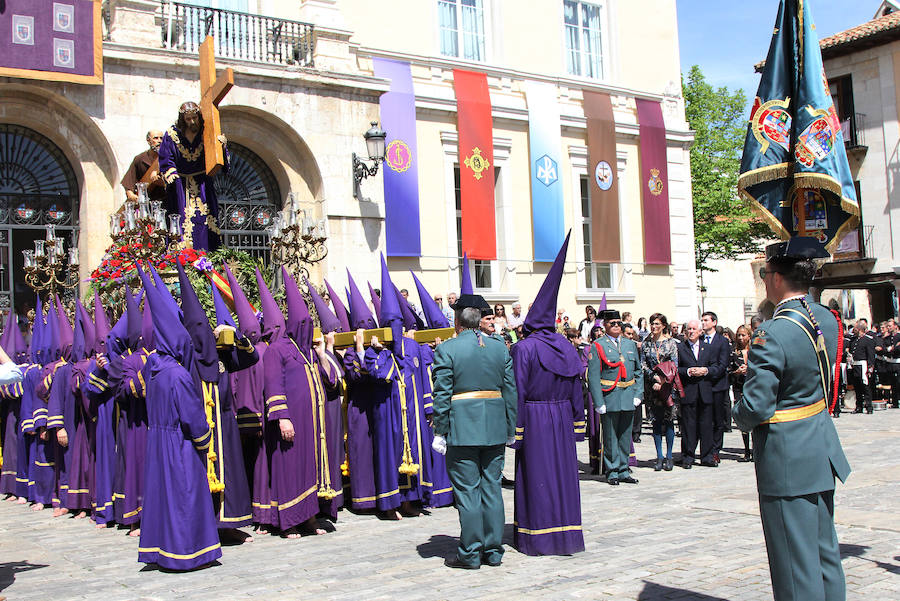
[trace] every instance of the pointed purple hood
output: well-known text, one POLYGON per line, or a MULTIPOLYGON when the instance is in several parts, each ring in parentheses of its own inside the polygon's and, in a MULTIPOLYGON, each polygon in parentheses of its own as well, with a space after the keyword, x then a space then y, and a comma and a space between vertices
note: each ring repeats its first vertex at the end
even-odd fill
MULTIPOLYGON (((151 282, 151 278, 141 270, 139 274, 145 290, 145 301, 149 302, 153 324, 153 336, 157 352, 170 356, 187 369, 190 369, 193 359, 193 349, 190 335, 182 323, 172 305, 161 294, 155 285, 151 282)), ((137 311, 136 306, 133 311, 137 311)))
POLYGON ((263 314, 262 325, 262 337, 269 337, 269 343, 273 342, 286 332, 286 323, 284 315, 273 297, 260 272, 256 268, 255 275, 260 294, 261 304, 260 308, 263 314))
POLYGON ((218 382, 219 376, 219 361, 215 338, 211 329, 209 320, 182 265, 176 262, 181 293, 183 321, 184 326, 190 335, 193 348, 193 364, 200 379, 206 382, 218 382))
POLYGON ((141 314, 141 346, 148 351, 154 350, 156 348, 154 335, 154 329, 152 312, 149 301, 145 300, 142 313, 141 314))
POLYGON ((348 269, 349 294, 350 316, 350 323, 352 330, 361 329, 373 329, 377 327, 377 322, 351 275, 348 269))
POLYGON ((441 311, 437 304, 422 283, 414 273, 410 271, 415 283, 418 293, 420 299, 420 303, 427 322, 428 327, 433 329, 450 327, 449 321, 441 311))
POLYGON ((82 322, 84 330, 85 350, 86 358, 92 357, 97 351, 97 341, 95 325, 89 313, 84 305, 82 305, 79 299, 78 308, 82 316, 82 322))
POLYGON ((108 317, 102 305, 102 302, 98 291, 95 291, 93 302, 95 338, 95 352, 100 353, 106 353, 107 339, 111 329, 108 317))
POLYGON ((42 302, 39 294, 36 294, 36 298, 34 322, 32 328, 32 336, 30 350, 31 360, 37 364, 42 364, 45 353, 46 337, 44 325, 43 310, 42 302))
POLYGON ((394 352, 397 357, 402 356, 403 317, 398 299, 399 295, 390 277, 386 262, 382 253, 381 260, 381 286, 382 294, 379 317, 379 322, 382 327, 390 327, 392 332, 392 336, 394 343, 394 352))
POLYGON ((234 320, 228 307, 214 283, 210 282, 217 325, 228 325, 237 329, 237 325, 234 320))
POLYGON ((341 329, 337 331, 347 332, 351 331, 349 320, 349 314, 346 308, 342 303, 340 298, 330 285, 326 278, 324 282, 335 314, 340 324, 341 329))
POLYGON ((19 327, 17 318, 14 313, 13 326, 10 337, 10 343, 11 349, 7 349, 7 353, 16 363, 20 364, 28 362, 28 348, 23 335, 19 327))
POLYGON ((565 264, 565 260, 571 231, 570 230, 529 310, 524 323, 524 328, 525 333, 542 329, 555 330, 556 324, 556 318, 557 298, 565 264))
MULTIPOLYGON (((138 301, 136 296, 131 294, 129 289, 126 284, 126 311, 124 315, 126 319, 125 341, 128 349, 135 351, 139 350, 141 346, 142 322, 138 301)), ((144 293, 145 300, 150 293, 153 284, 148 281, 144 283, 145 288, 144 293)), ((138 267, 138 273, 142 280, 144 275, 142 271, 138 267)))
POLYGON ((8 313, 6 322, 4 326, 3 332, 0 336, 0 345, 9 356, 12 357, 10 342, 12 335, 12 325, 15 318, 14 311, 11 309, 8 313))
POLYGON ((85 324, 83 320, 82 310, 80 299, 76 299, 75 322, 73 330, 73 341, 71 347, 71 362, 77 362, 82 361, 86 355, 85 324))
POLYGON ((72 347, 74 340, 74 330, 58 295, 58 293, 55 298, 56 312, 58 323, 58 332, 59 350, 62 357, 68 360, 72 358, 72 347))
POLYGON ((289 272, 282 265, 282 275, 285 289, 287 314, 286 325, 286 332, 294 341, 302 352, 307 352, 312 349, 313 331, 314 327, 312 318, 299 290, 296 282, 289 272))
POLYGON ((252 344, 256 344, 261 339, 261 328, 258 319, 241 287, 227 265, 223 265, 229 284, 241 333, 249 339, 252 344))
POLYGON ((461 295, 470 294, 474 294, 474 290, 471 275, 467 253, 464 253, 462 268, 460 293, 461 295))
POLYGON ((339 331, 344 331, 337 317, 332 313, 327 304, 309 280, 305 279, 314 308, 319 319, 320 327, 322 334, 339 331))
POLYGON ((45 351, 43 364, 51 363, 57 360, 61 357, 61 349, 59 335, 59 320, 54 301, 50 298, 46 318, 46 337, 44 343, 45 351))

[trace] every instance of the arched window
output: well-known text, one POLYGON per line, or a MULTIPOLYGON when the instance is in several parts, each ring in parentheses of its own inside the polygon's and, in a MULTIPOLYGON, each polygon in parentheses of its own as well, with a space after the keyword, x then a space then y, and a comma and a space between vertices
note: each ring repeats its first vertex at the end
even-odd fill
POLYGON ((230 166, 227 174, 220 172, 214 181, 219 207, 218 225, 221 231, 221 243, 227 247, 245 251, 268 262, 269 258, 269 238, 264 229, 272 223, 275 213, 281 210, 282 197, 278 184, 271 170, 259 156, 246 147, 229 141, 230 166))
POLYGON ((80 193, 73 168, 59 147, 46 137, 33 130, 18 125, 0 124, 0 308, 6 309, 14 303, 18 314, 23 315, 34 304, 34 292, 25 284, 22 251, 33 248, 33 241, 45 235, 44 224, 55 224, 58 237, 78 230, 79 199, 80 193))

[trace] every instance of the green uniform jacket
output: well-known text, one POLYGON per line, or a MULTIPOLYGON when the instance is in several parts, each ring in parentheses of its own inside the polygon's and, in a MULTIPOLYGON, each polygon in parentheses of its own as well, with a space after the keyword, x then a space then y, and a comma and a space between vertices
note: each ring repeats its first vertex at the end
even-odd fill
MULTIPOLYGON (((749 363, 742 400, 733 407, 733 418, 742 431, 752 431, 759 494, 770 496, 795 497, 834 489, 834 475, 844 481, 850 473, 850 467, 844 454, 834 425, 827 409, 803 419, 764 424, 779 411, 807 407, 824 398, 820 369, 813 343, 807 332, 813 329, 799 300, 791 300, 778 305, 773 319, 765 322, 753 333, 749 354, 749 363), (790 319, 806 325, 805 329, 790 319)), ((828 309, 807 299, 824 336, 828 356, 827 383, 833 379, 838 331, 837 320, 828 309)))
POLYGON ((591 344, 588 363, 587 376, 589 389, 593 399, 594 407, 598 409, 606 404, 607 411, 634 411, 634 399, 642 399, 644 391, 643 374, 638 348, 635 342, 623 336, 619 337, 619 349, 609 336, 603 336, 595 342, 600 344, 608 361, 614 364, 624 360, 625 376, 620 378, 620 367, 609 367, 599 359, 595 343, 591 344), (626 387, 611 384, 612 382, 625 383, 634 380, 633 384, 626 387))
POLYGON ((465 330, 456 337, 437 346, 432 370, 433 380, 433 424, 435 433, 445 437, 448 445, 463 446, 484 446, 501 445, 514 437, 517 414, 517 393, 511 359, 505 343, 486 335, 481 335, 481 346, 474 330, 465 330), (477 391, 497 391, 496 395, 483 398, 459 398, 452 400, 453 395, 477 391))

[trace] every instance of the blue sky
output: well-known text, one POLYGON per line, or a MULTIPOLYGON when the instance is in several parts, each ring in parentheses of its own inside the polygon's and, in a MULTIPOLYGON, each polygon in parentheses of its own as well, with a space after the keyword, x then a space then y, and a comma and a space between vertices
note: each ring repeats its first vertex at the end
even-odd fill
MULTIPOLYGON (((726 86, 731 90, 742 88, 751 103, 758 85, 759 75, 754 73, 753 65, 766 57, 779 4, 778 0, 677 0, 678 23, 682 71, 686 72, 694 64, 699 65, 708 81, 715 87, 726 86)), ((820 39, 870 20, 881 5, 881 0, 808 0, 820 39)))

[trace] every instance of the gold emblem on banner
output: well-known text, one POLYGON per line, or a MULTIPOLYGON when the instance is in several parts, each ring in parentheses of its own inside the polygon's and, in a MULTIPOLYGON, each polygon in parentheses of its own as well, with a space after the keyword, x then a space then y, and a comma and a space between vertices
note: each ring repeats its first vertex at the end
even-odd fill
POLYGON ((481 151, 478 147, 474 147, 472 153, 472 155, 464 159, 464 165, 471 169, 476 180, 480 180, 482 177, 482 172, 486 170, 490 167, 489 161, 481 155, 481 151))
POLYGON ((648 182, 648 186, 650 193, 654 196, 658 196, 662 193, 663 189, 663 183, 659 175, 659 170, 654 168, 650 169, 651 176, 648 182))

